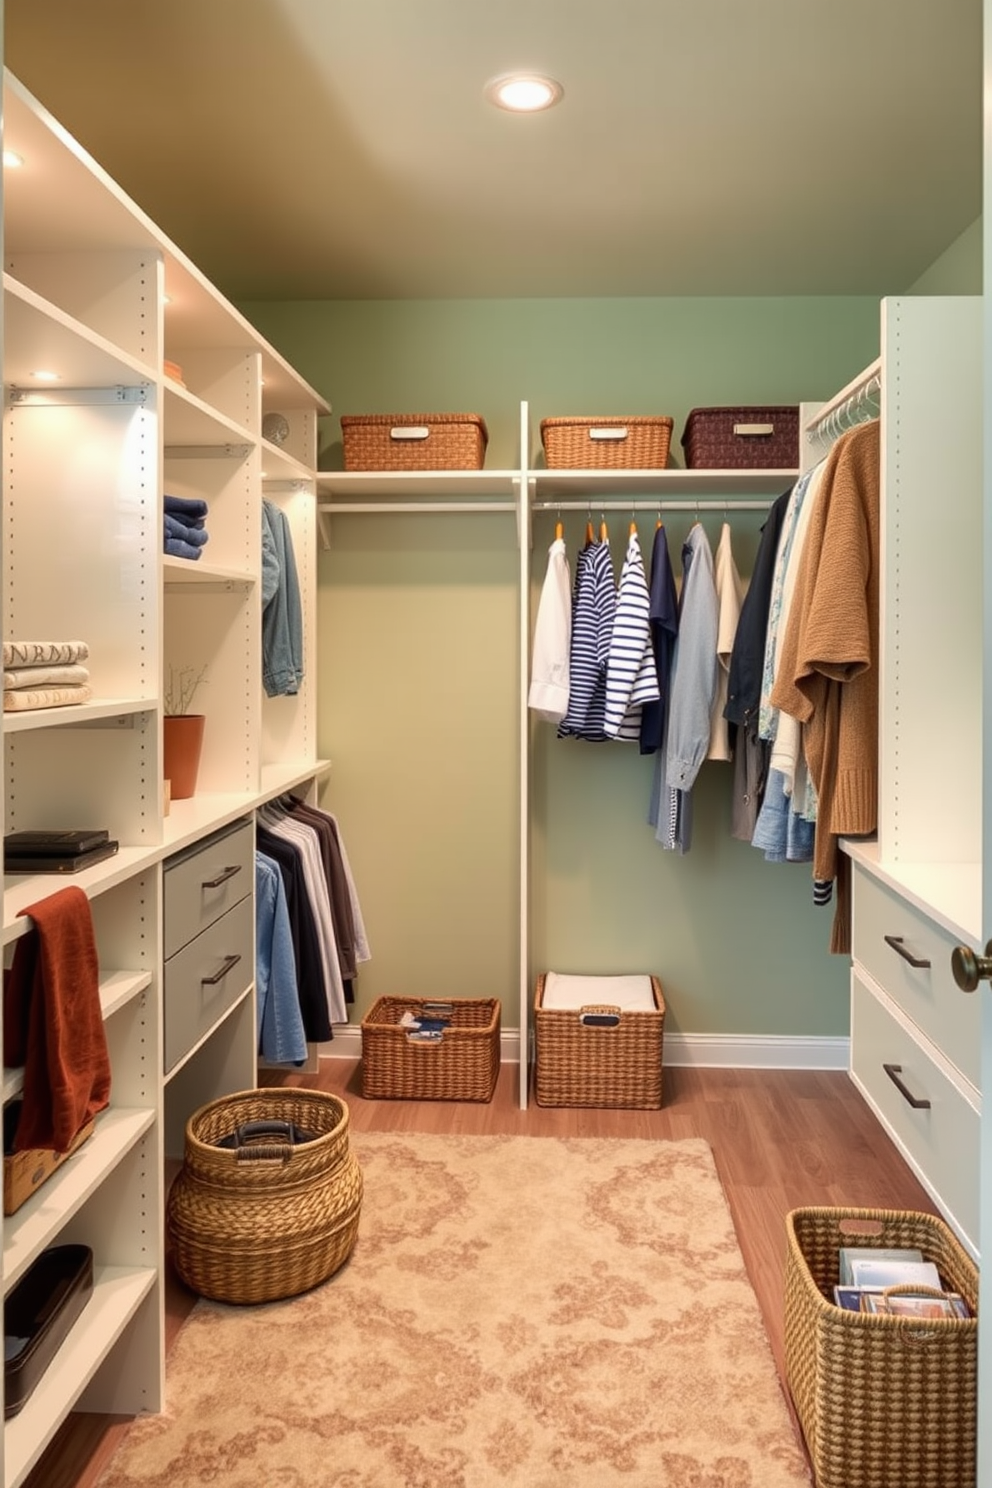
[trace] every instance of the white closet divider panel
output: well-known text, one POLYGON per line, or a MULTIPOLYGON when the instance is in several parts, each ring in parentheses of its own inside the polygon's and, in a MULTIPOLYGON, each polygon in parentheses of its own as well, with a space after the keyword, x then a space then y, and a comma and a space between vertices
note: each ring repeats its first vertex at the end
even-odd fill
MULTIPOLYGON (((882 317, 883 447, 882 456, 883 532, 880 729, 880 857, 894 872, 901 863, 939 865, 975 864, 976 883, 981 855, 981 709, 975 705, 982 665, 982 443, 975 433, 981 426, 982 372, 981 303, 977 298, 909 298, 884 300, 882 317)), ((936 884, 930 906, 962 921, 936 884)))
MULTIPOLYGON (((254 439, 258 438, 261 415, 261 359, 259 351, 240 347, 213 349, 192 345, 169 352, 170 360, 177 360, 182 370, 182 379, 188 390, 224 415, 254 439)), ((166 310, 166 327, 169 327, 169 306, 166 310)))

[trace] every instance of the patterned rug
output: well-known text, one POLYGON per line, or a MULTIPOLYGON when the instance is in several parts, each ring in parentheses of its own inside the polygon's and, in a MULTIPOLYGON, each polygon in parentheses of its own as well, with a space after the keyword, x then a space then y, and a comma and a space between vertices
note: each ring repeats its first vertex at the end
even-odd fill
POLYGON ((296 1299, 251 1308, 198 1302, 168 1358, 166 1413, 136 1420, 99 1482, 99 1488, 531 1488, 805 1488, 811 1481, 789 1417, 709 1147, 705 1142, 529 1137, 432 1136, 352 1133, 352 1142, 366 1179, 359 1238, 350 1261, 324 1285, 296 1299))

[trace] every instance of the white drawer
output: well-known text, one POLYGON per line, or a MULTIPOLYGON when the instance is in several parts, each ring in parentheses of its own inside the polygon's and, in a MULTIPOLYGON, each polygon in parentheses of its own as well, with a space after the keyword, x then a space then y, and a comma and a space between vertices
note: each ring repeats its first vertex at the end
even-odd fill
POLYGON ((855 973, 852 977, 851 1061, 853 1074, 882 1123, 920 1173, 942 1210, 977 1247, 979 1215, 980 1141, 981 1113, 933 1060, 927 1050, 855 973), (910 1099, 930 1102, 928 1107, 914 1107, 910 1099))
POLYGON ((980 1002, 977 995, 962 992, 953 980, 950 955, 957 943, 949 933, 872 875, 855 864, 853 879, 853 961, 867 972, 976 1088, 981 1084, 980 1002))
POLYGON ((164 872, 164 957, 169 958, 254 889, 254 824, 249 820, 208 839, 166 861, 164 872))
POLYGON ((164 975, 164 1070, 166 1074, 202 1038, 209 1033, 223 1015, 251 985, 253 980, 254 898, 246 897, 225 915, 210 925, 166 963, 164 975))

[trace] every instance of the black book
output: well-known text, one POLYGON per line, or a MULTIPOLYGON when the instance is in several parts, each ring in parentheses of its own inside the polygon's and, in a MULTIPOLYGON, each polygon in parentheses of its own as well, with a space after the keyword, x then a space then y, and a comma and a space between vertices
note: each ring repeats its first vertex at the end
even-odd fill
POLYGON ((76 873, 117 853, 119 845, 118 840, 108 840, 87 851, 59 857, 51 854, 39 855, 5 854, 3 872, 13 874, 65 874, 76 873))
POLYGON ((4 838, 4 852, 12 856, 52 856, 64 858, 90 851, 106 843, 109 839, 109 831, 105 829, 46 829, 13 831, 4 838))

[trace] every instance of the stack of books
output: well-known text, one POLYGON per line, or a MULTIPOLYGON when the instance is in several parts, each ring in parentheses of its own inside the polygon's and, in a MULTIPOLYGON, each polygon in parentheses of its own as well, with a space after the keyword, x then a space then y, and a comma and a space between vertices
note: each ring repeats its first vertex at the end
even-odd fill
POLYGON ((958 1293, 945 1290, 936 1266, 925 1259, 921 1251, 914 1248, 842 1247, 839 1252, 839 1282, 834 1288, 834 1299, 837 1305, 848 1310, 879 1315, 922 1319, 967 1318, 971 1316, 967 1303, 958 1293))
POLYGON ((109 857, 118 851, 119 841, 110 839, 107 829, 40 829, 11 832, 4 837, 4 873, 71 874, 109 857))

